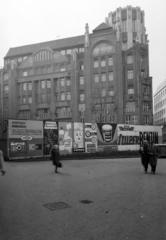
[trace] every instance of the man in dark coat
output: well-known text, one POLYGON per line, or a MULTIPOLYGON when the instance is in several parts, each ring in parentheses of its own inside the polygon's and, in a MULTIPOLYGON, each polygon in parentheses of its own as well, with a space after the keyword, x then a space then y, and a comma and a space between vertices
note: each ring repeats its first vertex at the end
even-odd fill
POLYGON ((143 144, 143 148, 142 146, 139 151, 141 154, 141 158, 142 164, 144 167, 145 173, 147 173, 149 161, 149 153, 148 155, 149 149, 149 144, 147 140, 144 140, 143 144))
POLYGON ((152 144, 149 148, 149 162, 151 166, 151 171, 154 175, 156 171, 157 161, 158 151, 159 153, 158 148, 159 147, 155 146, 152 142, 152 144))
POLYGON ((55 165, 55 172, 58 173, 58 171, 57 170, 60 164, 60 156, 59 149, 58 145, 54 145, 51 151, 52 161, 53 161, 53 165, 55 165))

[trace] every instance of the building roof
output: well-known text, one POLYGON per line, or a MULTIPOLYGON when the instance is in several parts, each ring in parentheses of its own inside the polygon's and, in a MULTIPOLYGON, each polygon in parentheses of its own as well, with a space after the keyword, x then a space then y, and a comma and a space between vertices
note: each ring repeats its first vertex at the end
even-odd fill
POLYGON ((93 30, 93 32, 105 29, 112 28, 110 26, 103 22, 104 23, 102 23, 97 27, 93 30))
POLYGON ((80 35, 82 36, 78 36, 67 38, 61 39, 45 42, 28 45, 18 47, 10 48, 8 52, 5 57, 6 58, 8 58, 20 55, 29 55, 38 50, 42 48, 49 47, 52 49, 63 49, 73 47, 77 45, 81 45, 84 44, 84 35, 80 35))
POLYGON ((166 88, 166 79, 160 83, 157 87, 155 94, 155 95, 161 91, 165 86, 166 88))

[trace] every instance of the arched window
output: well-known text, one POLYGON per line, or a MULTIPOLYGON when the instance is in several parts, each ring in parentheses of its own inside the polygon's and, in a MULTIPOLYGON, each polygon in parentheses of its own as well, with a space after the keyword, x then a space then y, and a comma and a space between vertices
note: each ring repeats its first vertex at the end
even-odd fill
POLYGON ((107 43, 101 43, 97 45, 93 50, 93 54, 92 54, 93 56, 108 55, 114 53, 115 51, 114 47, 107 43))

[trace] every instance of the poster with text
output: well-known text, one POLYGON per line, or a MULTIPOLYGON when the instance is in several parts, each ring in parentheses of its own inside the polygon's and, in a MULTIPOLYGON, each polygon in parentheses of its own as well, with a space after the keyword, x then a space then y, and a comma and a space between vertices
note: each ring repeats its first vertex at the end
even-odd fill
POLYGON ((97 124, 95 123, 84 123, 85 139, 85 151, 88 152, 96 152, 97 148, 97 124))
POLYGON ((143 141, 146 140, 150 143, 148 144, 157 143, 155 144, 163 142, 162 141, 162 130, 160 126, 155 126, 145 125, 147 126, 141 125, 132 125, 122 124, 118 124, 117 128, 118 130, 118 143, 117 141, 118 146, 118 150, 139 150, 140 146, 144 145, 143 144, 143 141))
POLYGON ((10 119, 9 121, 8 119, 8 140, 9 158, 15 158, 35 156, 42 156, 43 154, 43 123, 42 121, 28 120, 14 120, 10 119), (33 149, 32 145, 33 146, 35 147, 35 151, 31 149, 33 149))
POLYGON ((84 126, 82 122, 74 122, 73 125, 74 125, 73 130, 74 130, 73 133, 74 137, 73 138, 73 152, 85 152, 84 143, 84 126))
POLYGON ((50 153, 53 145, 58 145, 58 123, 54 121, 44 121, 44 155, 48 155, 52 154, 50 153))
POLYGON ((73 143, 72 134, 72 123, 70 122, 59 122, 59 130, 58 128, 59 136, 59 149, 61 154, 67 154, 72 153, 72 147, 73 143))

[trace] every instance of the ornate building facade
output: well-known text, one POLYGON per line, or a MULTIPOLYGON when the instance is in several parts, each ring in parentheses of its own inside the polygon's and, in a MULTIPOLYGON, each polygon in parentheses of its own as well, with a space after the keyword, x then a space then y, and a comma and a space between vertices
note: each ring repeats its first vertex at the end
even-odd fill
POLYGON ((153 123, 152 79, 149 75, 149 53, 148 42, 144 22, 144 12, 137 7, 128 6, 125 8, 119 8, 114 12, 110 13, 106 21, 102 23, 90 33, 88 24, 86 24, 84 35, 13 48, 10 48, 4 59, 4 67, 0 71, 0 139, 5 128, 5 120, 9 118, 18 119, 46 119, 59 121, 106 122, 115 123, 136 124, 143 125, 147 124, 152 125, 153 123))

